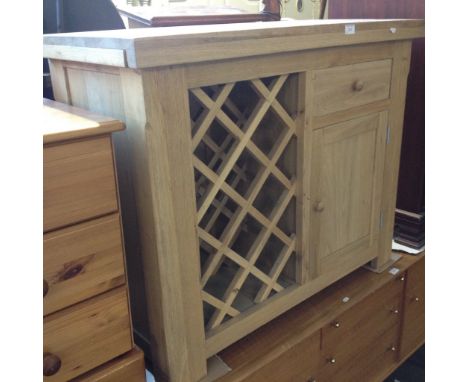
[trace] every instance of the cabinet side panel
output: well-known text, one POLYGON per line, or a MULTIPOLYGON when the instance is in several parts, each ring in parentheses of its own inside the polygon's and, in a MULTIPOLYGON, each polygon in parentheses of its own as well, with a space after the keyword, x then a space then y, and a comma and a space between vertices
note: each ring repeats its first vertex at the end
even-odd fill
POLYGON ((389 126, 388 141, 385 157, 385 164, 382 199, 382 227, 380 236, 379 255, 372 263, 373 267, 378 270, 384 269, 390 260, 394 224, 400 156, 404 115, 406 88, 410 62, 411 52, 411 41, 404 41, 394 43, 394 51, 393 66, 391 88, 391 103, 389 111, 388 128, 389 126))
MULTIPOLYGON (((155 214, 156 249, 159 266, 160 291, 163 321, 152 325, 163 325, 166 340, 167 372, 170 380, 179 381, 200 380, 206 373, 205 343, 200 282, 200 271, 196 225, 195 189, 192 168, 190 126, 187 90, 184 70, 180 68, 164 69, 141 72, 146 112, 145 141, 146 160, 151 194, 147 197, 155 214)), ((145 258, 154 254, 144 254, 145 258)), ((135 149, 141 149, 139 144, 135 149)))

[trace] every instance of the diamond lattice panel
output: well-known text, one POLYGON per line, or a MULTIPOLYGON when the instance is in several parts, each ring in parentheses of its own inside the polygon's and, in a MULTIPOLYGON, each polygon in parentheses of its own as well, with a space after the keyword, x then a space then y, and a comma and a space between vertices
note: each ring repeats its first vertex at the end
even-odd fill
POLYGON ((192 128, 192 144, 197 207, 197 217, 202 275, 201 281, 206 330, 215 328, 254 305, 261 303, 295 282, 295 259, 296 242, 295 238, 296 170, 296 119, 297 75, 291 74, 191 89, 189 93, 192 128))

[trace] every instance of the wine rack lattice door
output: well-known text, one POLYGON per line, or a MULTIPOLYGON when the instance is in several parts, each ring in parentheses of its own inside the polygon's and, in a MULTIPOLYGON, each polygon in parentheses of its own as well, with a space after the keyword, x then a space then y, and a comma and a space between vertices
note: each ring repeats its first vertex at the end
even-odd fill
POLYGON ((286 74, 272 77, 209 86, 189 90, 190 111, 192 124, 192 146, 197 208, 197 218, 200 249, 202 295, 204 307, 205 331, 212 330, 251 307, 264 301, 296 283, 296 202, 297 186, 296 177, 297 127, 297 74, 286 74))

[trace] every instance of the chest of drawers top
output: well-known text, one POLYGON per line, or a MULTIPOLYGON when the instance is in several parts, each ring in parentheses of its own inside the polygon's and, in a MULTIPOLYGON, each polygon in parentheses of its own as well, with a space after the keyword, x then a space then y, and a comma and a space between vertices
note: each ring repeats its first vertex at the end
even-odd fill
POLYGON ((124 125, 121 121, 111 118, 98 115, 83 109, 57 102, 47 99, 43 99, 43 116, 45 123, 43 123, 43 142, 44 146, 54 143, 63 143, 70 140, 82 138, 87 138, 119 131, 124 129, 124 125))

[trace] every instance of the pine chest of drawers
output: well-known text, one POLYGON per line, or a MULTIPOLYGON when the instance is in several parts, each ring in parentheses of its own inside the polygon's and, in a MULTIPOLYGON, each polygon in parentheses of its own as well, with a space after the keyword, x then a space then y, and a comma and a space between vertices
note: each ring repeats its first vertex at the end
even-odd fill
POLYGON ((135 299, 135 313, 147 309, 149 322, 138 319, 137 332, 150 343, 153 360, 171 381, 198 381, 206 375, 206 359, 367 262, 380 271, 389 264, 390 257, 405 94, 412 38, 424 36, 424 21, 414 20, 354 21, 307 21, 157 28, 44 36, 44 51, 50 62, 54 93, 61 101, 125 120, 127 131, 115 140, 127 249, 144 270, 145 282, 141 281, 143 272, 133 272, 132 286, 146 294, 146 299, 135 299))
MULTIPOLYGON (((124 129, 122 123, 113 119, 100 117, 76 108, 44 99, 44 230, 43 296, 44 318, 44 381, 68 381, 78 377, 96 381, 95 369, 112 360, 119 367, 136 369, 129 382, 143 382, 145 377, 142 352, 134 349, 128 301, 122 236, 111 133, 124 129), (127 358, 134 361, 125 363, 127 358)), ((107 381, 122 381, 117 376, 107 381)), ((111 366, 105 375, 111 375, 111 366)))

